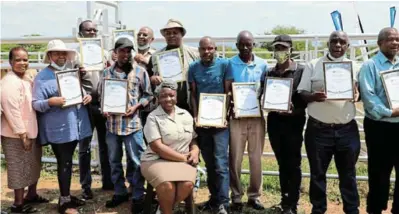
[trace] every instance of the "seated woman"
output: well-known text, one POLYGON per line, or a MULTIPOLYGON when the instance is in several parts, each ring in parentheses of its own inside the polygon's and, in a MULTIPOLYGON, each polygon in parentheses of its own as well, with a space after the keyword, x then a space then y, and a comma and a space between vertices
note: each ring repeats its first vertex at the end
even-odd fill
POLYGON ((166 81, 160 84, 155 92, 158 96, 159 106, 149 114, 144 129, 144 133, 149 146, 141 158, 141 170, 142 174, 145 178, 156 190, 161 210, 163 214, 172 214, 173 206, 184 200, 191 194, 196 177, 196 166, 198 162, 199 149, 196 142, 196 134, 193 128, 193 117, 186 111, 176 106, 176 95, 177 83, 166 81))
POLYGON ((32 213, 38 211, 27 204, 32 203, 48 203, 48 200, 38 195, 36 189, 38 180, 40 176, 42 148, 40 144, 36 143, 36 139, 38 132, 36 114, 31 104, 32 98, 32 87, 33 79, 27 72, 29 64, 28 57, 28 52, 22 47, 15 47, 10 50, 9 57, 9 61, 13 70, 8 71, 0 83, 1 89, 1 105, 4 114, 1 115, 1 142, 5 157, 7 168, 7 177, 8 187, 14 190, 14 203, 11 207, 11 213, 32 213), (28 192, 24 200, 24 188, 28 186, 28 192))

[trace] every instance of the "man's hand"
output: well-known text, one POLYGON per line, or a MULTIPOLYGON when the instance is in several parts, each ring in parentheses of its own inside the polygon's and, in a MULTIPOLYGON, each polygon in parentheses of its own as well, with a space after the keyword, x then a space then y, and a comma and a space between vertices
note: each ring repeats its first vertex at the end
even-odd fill
POLYGON ((61 106, 65 104, 65 98, 63 97, 52 97, 48 99, 48 102, 49 106, 61 106))
POLYGON ((110 116, 111 115, 107 112, 103 112, 103 116, 106 118, 110 116))
POLYGON ((134 114, 138 108, 138 105, 133 106, 129 107, 125 115, 126 116, 130 116, 134 114))
POLYGON ((197 166, 199 162, 199 152, 197 150, 193 150, 189 152, 187 160, 187 163, 193 166, 197 166))
POLYGON ((315 102, 324 102, 326 99, 327 98, 325 92, 314 92, 313 94, 312 92, 312 97, 315 102))
POLYGON ((85 105, 89 104, 92 100, 92 99, 91 95, 85 95, 83 98, 83 104, 85 105))
POLYGON ((158 76, 152 76, 150 79, 151 83, 155 85, 157 85, 161 84, 163 80, 162 81, 162 77, 158 76))
POLYGON ((147 63, 145 61, 145 57, 141 54, 137 53, 137 54, 134 58, 134 60, 138 63, 147 63))
POLYGON ((399 117, 399 108, 395 108, 392 110, 392 114, 391 117, 399 117))

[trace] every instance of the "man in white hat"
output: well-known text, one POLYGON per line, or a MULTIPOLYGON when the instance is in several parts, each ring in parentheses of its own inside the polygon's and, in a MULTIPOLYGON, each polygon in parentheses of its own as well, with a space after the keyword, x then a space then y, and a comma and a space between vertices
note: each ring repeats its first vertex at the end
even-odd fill
POLYGON ((185 29, 180 21, 173 19, 169 19, 165 27, 160 30, 166 41, 167 46, 155 52, 151 58, 149 65, 147 68, 149 75, 151 79, 151 83, 156 86, 160 84, 163 81, 158 68, 158 64, 155 56, 161 52, 173 49, 180 48, 181 52, 181 56, 183 65, 183 73, 185 81, 178 83, 177 98, 177 106, 191 112, 189 104, 190 102, 189 89, 187 81, 188 70, 191 63, 201 58, 199 56, 198 48, 196 48, 184 45, 182 40, 186 33, 186 29, 185 29))

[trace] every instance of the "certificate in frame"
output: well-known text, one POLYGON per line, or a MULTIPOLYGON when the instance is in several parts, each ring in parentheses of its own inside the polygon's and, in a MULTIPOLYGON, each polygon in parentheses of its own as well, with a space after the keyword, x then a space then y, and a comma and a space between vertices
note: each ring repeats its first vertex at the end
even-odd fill
POLYGON ((103 81, 103 85, 101 99, 101 112, 106 112, 106 113, 119 115, 120 114, 125 114, 127 111, 129 99, 128 98, 128 81, 124 79, 104 79, 103 81))
POLYGON ((352 62, 348 61, 344 61, 342 62, 323 62, 324 84, 324 90, 328 101, 329 100, 354 100, 355 95, 354 88, 353 75, 353 71, 352 62))
POLYGON ((234 104, 235 117, 238 118, 243 118, 262 117, 261 113, 259 99, 258 101, 257 94, 257 88, 256 83, 252 82, 248 82, 246 83, 232 83, 233 98, 234 104))
POLYGON ((104 53, 103 49, 102 40, 101 38, 79 38, 81 65, 83 68, 84 66, 87 71, 94 71, 103 70, 104 68, 104 53))
POLYGON ((266 111, 273 111, 290 112, 291 108, 291 102, 293 83, 293 78, 284 78, 270 77, 266 77, 265 84, 263 96, 264 96, 262 105, 262 109, 266 111))
POLYGON ((156 58, 158 66, 159 73, 162 78, 171 80, 176 82, 180 82, 185 81, 185 79, 183 73, 183 66, 180 49, 176 48, 171 50, 161 52, 156 55, 156 58), (166 65, 162 64, 164 63, 168 63, 166 65))
POLYGON ((399 69, 395 69, 386 71, 380 73, 381 78, 384 88, 387 98, 390 109, 398 108, 399 106, 399 92, 397 91, 399 88, 399 69), (396 93, 396 94, 393 93, 397 92, 396 93))
POLYGON ((216 127, 221 128, 225 127, 226 117, 226 95, 224 94, 201 93, 200 96, 199 100, 198 119, 197 127, 216 127))
POLYGON ((59 71, 55 73, 59 95, 60 97, 64 97, 65 99, 65 104, 61 107, 64 108, 80 104, 83 102, 82 87, 80 79, 80 74, 78 69, 68 69, 70 70, 59 71))
POLYGON ((136 38, 136 31, 133 29, 125 29, 121 30, 114 30, 113 33, 113 43, 115 44, 118 39, 121 38, 127 38, 132 41, 132 42, 134 45, 134 47, 138 47, 136 45, 137 36, 136 38))

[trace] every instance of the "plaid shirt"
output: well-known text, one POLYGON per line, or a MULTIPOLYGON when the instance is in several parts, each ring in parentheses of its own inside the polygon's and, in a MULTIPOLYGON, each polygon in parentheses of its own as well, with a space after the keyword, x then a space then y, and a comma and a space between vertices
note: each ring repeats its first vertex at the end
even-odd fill
MULTIPOLYGON (((128 107, 134 106, 140 102, 142 106, 131 116, 115 115, 111 115, 107 117, 107 123, 106 121, 107 130, 112 134, 125 136, 135 132, 142 129, 141 121, 139 115, 139 111, 149 103, 153 98, 150 81, 148 74, 145 69, 137 65, 133 65, 132 69, 128 75, 124 73, 116 71, 116 63, 103 71, 102 79, 128 79, 129 101, 128 107)), ((103 81, 100 81, 98 88, 99 96, 101 99, 103 81)))

